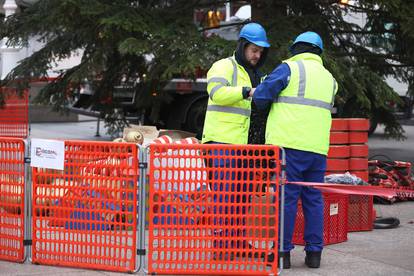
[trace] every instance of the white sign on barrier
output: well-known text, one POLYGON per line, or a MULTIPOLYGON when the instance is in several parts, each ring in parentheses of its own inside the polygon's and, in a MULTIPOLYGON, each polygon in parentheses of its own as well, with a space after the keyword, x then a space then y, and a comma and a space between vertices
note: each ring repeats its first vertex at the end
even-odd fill
POLYGON ((34 167, 54 169, 60 170, 64 170, 64 160, 65 148, 64 141, 51 140, 43 139, 31 139, 31 166, 34 167))
POLYGON ((337 203, 332 203, 334 204, 330 204, 330 216, 337 215, 338 215, 339 211, 339 204, 337 203))

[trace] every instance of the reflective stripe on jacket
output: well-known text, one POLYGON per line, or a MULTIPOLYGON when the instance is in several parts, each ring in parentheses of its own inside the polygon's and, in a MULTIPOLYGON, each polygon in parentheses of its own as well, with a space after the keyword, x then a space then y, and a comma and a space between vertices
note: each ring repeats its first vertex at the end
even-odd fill
POLYGON ((312 152, 320 154, 327 155, 329 144, 329 139, 331 123, 331 111, 334 101, 334 97, 338 89, 336 81, 328 70, 323 67, 322 59, 317 55, 308 53, 304 53, 295 56, 285 62, 290 67, 291 75, 288 86, 282 91, 279 96, 272 105, 267 122, 266 133, 266 144, 273 144, 288 148, 312 152))
POLYGON ((216 142, 234 144, 247 144, 248 140, 248 134, 250 122, 251 104, 251 100, 247 99, 243 99, 242 91, 243 87, 252 87, 249 76, 245 69, 235 61, 234 57, 223 59, 214 63, 207 74, 207 90, 209 97, 202 138, 202 143, 213 141, 216 142))

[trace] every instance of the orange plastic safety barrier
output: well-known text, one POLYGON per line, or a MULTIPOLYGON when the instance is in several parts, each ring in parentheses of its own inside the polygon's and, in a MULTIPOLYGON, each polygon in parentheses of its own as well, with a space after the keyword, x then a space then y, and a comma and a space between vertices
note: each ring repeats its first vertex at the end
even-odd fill
POLYGON ((215 144, 193 145, 155 144, 150 146, 149 167, 150 180, 149 199, 149 239, 148 272, 164 274, 231 274, 236 275, 247 274, 264 275, 277 273, 278 208, 278 199, 281 168, 279 157, 279 148, 273 146, 241 145, 221 145, 215 144))
POLYGON ((23 140, 14 138, 0 138, 0 259, 9 261, 22 262, 24 259, 24 248, 23 244, 24 238, 24 199, 25 169, 24 159, 25 145, 23 140))
POLYGON ((0 136, 6 137, 10 137, 27 138, 28 134, 28 93, 27 89, 20 94, 15 88, 0 87, 0 92, 4 100, 4 105, 0 109, 0 136))
POLYGON ((32 168, 33 190, 33 230, 32 261, 39 264, 56 265, 88 268, 115 271, 130 272, 134 271, 136 264, 137 186, 138 165, 137 148, 135 144, 123 143, 65 141, 65 156, 64 171, 40 168, 32 168))

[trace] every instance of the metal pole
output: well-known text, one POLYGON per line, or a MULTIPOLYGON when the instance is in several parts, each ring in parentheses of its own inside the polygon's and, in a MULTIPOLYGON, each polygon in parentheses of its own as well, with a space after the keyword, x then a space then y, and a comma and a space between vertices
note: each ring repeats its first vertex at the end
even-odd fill
POLYGON ((137 239, 137 250, 140 254, 136 258, 136 264, 137 262, 136 270, 133 272, 138 272, 145 268, 145 262, 146 250, 145 244, 146 234, 145 236, 146 228, 145 222, 146 216, 146 176, 148 172, 148 168, 144 165, 147 164, 147 149, 137 144, 138 148, 138 164, 139 168, 138 189, 137 203, 139 207, 137 214, 137 233, 136 231, 137 239))
POLYGON ((231 7, 229 2, 228 2, 225 4, 226 6, 225 5, 226 9, 226 16, 225 21, 227 21, 225 22, 230 21, 231 11, 231 7))
POLYGON ((99 129, 100 127, 100 113, 97 119, 97 125, 95 137, 100 137, 99 129))
MULTIPOLYGON (((285 150, 282 148, 280 148, 281 152, 281 176, 279 181, 280 191, 280 222, 279 227, 280 227, 279 248, 279 252, 283 252, 284 226, 284 216, 285 194, 285 186, 286 174, 285 170, 286 166, 286 159, 285 150)), ((279 268, 278 275, 282 274, 283 268, 283 257, 279 256, 278 256, 279 260, 279 268)))
MULTIPOLYGON (((25 207, 24 205, 25 214, 24 219, 25 217, 25 233, 24 240, 32 240, 32 185, 31 168, 29 163, 25 163, 24 167, 25 171, 25 207)), ((31 149, 31 141, 26 139, 25 144, 25 150, 24 157, 30 157, 31 149)), ((26 258, 32 263, 32 245, 27 246, 29 247, 25 247, 26 258)))
MULTIPOLYGON (((146 240, 146 204, 147 206, 146 197, 146 193, 147 175, 149 175, 149 168, 150 168, 148 155, 149 153, 149 148, 145 147, 141 148, 141 159, 144 164, 148 165, 140 170, 141 182, 141 190, 140 188, 141 194, 140 204, 141 208, 141 223, 140 227, 141 231, 141 237, 140 241, 141 241, 140 247, 144 249, 146 248, 145 244, 146 240)), ((141 260, 142 266, 144 267, 144 271, 146 274, 148 270, 147 270, 145 265, 146 255, 150 252, 145 252, 147 253, 145 255, 141 255, 141 260)))

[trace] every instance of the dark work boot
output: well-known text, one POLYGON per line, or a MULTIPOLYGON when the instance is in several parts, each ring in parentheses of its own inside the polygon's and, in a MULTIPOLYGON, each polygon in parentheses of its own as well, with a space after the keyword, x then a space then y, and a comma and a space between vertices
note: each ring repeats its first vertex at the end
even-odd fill
POLYGON ((321 255, 321 251, 306 251, 305 264, 310 268, 318 268, 320 267, 321 255))
POLYGON ((282 256, 283 262, 283 269, 289 269, 291 268, 290 255, 290 251, 286 252, 279 252, 278 255, 279 253, 278 263, 278 267, 280 267, 280 259, 282 256))

